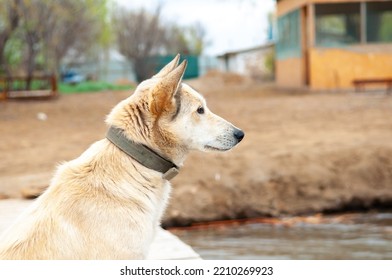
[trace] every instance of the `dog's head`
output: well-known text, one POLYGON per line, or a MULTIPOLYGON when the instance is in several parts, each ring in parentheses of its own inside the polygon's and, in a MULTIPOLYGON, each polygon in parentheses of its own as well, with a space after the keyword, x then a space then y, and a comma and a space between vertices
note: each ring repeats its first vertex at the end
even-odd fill
POLYGON ((178 66, 180 57, 178 54, 174 59, 152 78, 142 82, 131 96, 117 105, 108 116, 107 123, 123 129, 128 137, 134 141, 141 143, 157 151, 177 164, 181 164, 186 154, 191 150, 212 151, 225 151, 230 149, 240 142, 245 135, 242 131, 209 110, 203 97, 188 85, 181 82, 188 62, 184 61, 178 66))

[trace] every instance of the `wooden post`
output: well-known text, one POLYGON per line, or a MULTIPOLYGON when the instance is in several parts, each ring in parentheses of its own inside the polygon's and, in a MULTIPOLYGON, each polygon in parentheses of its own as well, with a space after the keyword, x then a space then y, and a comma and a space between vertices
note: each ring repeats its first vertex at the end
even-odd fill
POLYGON ((315 31, 316 33, 315 26, 315 6, 313 3, 309 3, 308 5, 307 3, 307 24, 306 22, 307 28, 307 45, 308 49, 309 49, 315 46, 315 31))
POLYGON ((55 97, 58 95, 58 88, 56 76, 55 74, 52 74, 50 78, 51 80, 51 86, 52 92, 52 96, 55 97))
POLYGON ((7 79, 5 78, 1 78, 0 76, 0 82, 2 86, 0 93, 0 101, 2 100, 6 100, 7 98, 7 79))

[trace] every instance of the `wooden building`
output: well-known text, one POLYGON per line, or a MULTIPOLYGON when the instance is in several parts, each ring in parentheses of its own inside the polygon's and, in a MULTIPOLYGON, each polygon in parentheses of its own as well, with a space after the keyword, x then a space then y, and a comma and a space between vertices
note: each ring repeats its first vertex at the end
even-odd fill
POLYGON ((269 57, 273 57, 274 47, 274 43, 269 43, 262 45, 251 48, 234 51, 225 53, 217 57, 218 59, 218 69, 222 71, 236 73, 250 77, 256 80, 269 80, 273 79, 273 69, 271 69, 266 65, 266 61, 269 57))
POLYGON ((353 88, 353 80, 364 79, 392 79, 392 1, 380 0, 369 0, 365 1, 355 0, 277 0, 278 38, 276 49, 276 81, 279 86, 293 88, 307 87, 311 89, 326 89, 331 90, 353 88))

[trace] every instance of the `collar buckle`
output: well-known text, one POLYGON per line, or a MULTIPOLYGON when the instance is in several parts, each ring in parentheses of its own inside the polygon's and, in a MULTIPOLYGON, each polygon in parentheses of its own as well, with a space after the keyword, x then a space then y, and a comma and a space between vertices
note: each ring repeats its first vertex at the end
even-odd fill
POLYGON ((171 168, 163 174, 162 178, 166 180, 170 180, 174 178, 175 176, 179 174, 179 169, 175 167, 173 167, 171 168))

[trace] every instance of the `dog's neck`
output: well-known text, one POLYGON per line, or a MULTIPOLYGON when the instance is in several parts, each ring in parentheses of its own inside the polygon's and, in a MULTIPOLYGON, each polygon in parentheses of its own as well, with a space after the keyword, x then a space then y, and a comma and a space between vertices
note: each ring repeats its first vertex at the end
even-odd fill
POLYGON ((136 143, 126 137, 122 129, 111 126, 107 132, 106 137, 110 142, 116 146, 123 152, 137 161, 144 166, 150 169, 154 170, 163 174, 162 178, 166 180, 170 180, 176 176, 179 172, 179 168, 172 162, 164 158, 154 151, 147 147, 141 144, 136 143))

